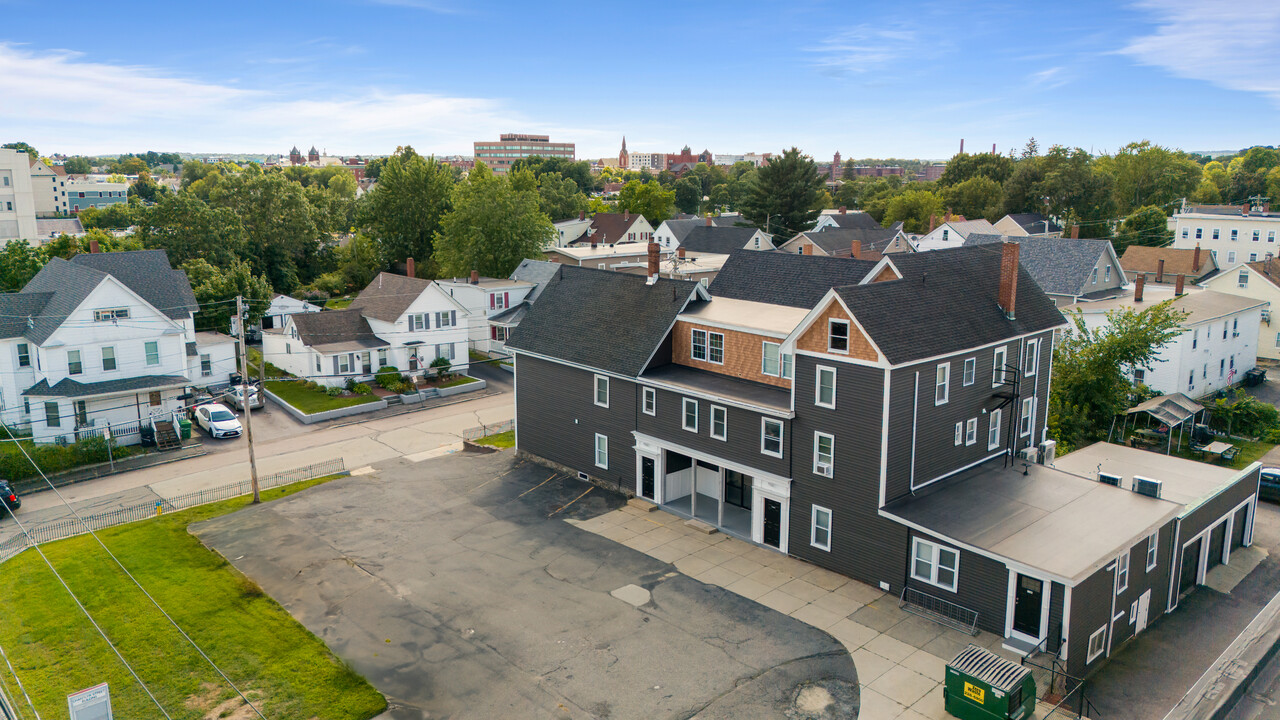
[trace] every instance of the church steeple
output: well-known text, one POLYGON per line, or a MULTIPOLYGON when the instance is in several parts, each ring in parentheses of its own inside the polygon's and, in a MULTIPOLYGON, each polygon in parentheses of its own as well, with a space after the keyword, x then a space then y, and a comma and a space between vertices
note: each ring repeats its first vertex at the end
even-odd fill
POLYGON ((619 167, 625 169, 629 166, 629 154, 626 145, 625 136, 623 136, 621 150, 618 157, 619 163, 619 167))

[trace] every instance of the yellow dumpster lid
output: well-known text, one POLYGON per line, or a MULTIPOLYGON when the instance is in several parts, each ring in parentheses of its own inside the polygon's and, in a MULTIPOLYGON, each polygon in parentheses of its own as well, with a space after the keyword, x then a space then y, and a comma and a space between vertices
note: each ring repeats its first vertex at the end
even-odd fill
POLYGON ((1030 669, 1000 656, 980 646, 970 644, 948 664, 948 668, 982 681, 993 688, 1008 692, 1017 688, 1025 677, 1031 673, 1030 669))

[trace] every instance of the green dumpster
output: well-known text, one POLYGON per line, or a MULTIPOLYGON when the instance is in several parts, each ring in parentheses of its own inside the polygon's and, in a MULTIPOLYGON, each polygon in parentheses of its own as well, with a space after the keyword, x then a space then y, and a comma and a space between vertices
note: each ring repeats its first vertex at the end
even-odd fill
POLYGON ((948 713, 963 720, 1014 720, 1031 717, 1035 710, 1036 688, 1030 669, 999 656, 984 648, 971 644, 947 664, 944 688, 944 706, 948 713))
POLYGON ((180 438, 183 440, 187 440, 191 439, 192 431, 192 422, 187 417, 179 417, 178 422, 180 433, 180 438))

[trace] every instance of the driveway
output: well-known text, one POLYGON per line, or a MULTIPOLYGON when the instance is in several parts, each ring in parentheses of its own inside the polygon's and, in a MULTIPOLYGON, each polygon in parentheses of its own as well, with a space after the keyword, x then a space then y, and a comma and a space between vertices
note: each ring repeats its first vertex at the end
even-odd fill
POLYGON ((671 565, 561 520, 588 520, 623 505, 623 497, 533 464, 517 461, 509 451, 487 455, 458 454, 416 464, 402 457, 377 464, 378 473, 334 481, 291 497, 193 526, 192 531, 260 585, 388 697, 395 720, 447 717, 670 718, 785 718, 797 700, 816 711, 791 717, 855 717, 858 679, 848 652, 828 634, 738 595, 684 576, 671 565))

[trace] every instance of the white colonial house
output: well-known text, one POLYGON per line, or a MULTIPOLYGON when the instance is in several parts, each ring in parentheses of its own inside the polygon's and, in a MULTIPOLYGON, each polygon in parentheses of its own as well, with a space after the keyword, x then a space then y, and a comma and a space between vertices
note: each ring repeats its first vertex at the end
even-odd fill
POLYGON ((1261 317, 1267 303, 1260 300, 1190 286, 1182 295, 1176 295, 1176 287, 1165 285, 1146 285, 1142 278, 1122 295, 1104 300, 1077 303, 1061 309, 1069 319, 1077 312, 1081 313, 1087 327, 1094 330, 1109 324, 1108 312, 1150 307, 1173 297, 1173 308, 1188 313, 1181 325, 1181 333, 1159 351, 1156 361, 1148 369, 1131 369, 1131 376, 1161 394, 1180 392, 1192 398, 1202 397, 1242 381, 1246 372, 1255 367, 1258 354, 1261 317))
POLYGON ((185 405, 181 398, 190 388, 226 384, 236 368, 234 340, 224 334, 195 331, 193 315, 199 309, 184 272, 172 269, 163 250, 82 254, 69 261, 54 257, 20 292, 0 295, 0 416, 7 425, 30 431, 36 443, 72 442, 108 427, 119 444, 138 443, 141 428, 159 421, 169 429, 185 405))
POLYGON ((930 251, 964 246, 965 240, 972 234, 987 235, 1001 235, 1000 231, 991 223, 983 218, 976 220, 952 220, 946 221, 928 233, 915 240, 915 245, 918 251, 930 251))
POLYGON ((506 340, 506 327, 490 324, 490 318, 500 315, 522 303, 533 288, 534 283, 519 279, 482 277, 474 271, 469 279, 444 279, 436 281, 439 286, 466 309, 469 318, 468 337, 471 348, 481 352, 500 351, 506 340))
POLYGON ((1280 233, 1280 213, 1261 208, 1256 209, 1246 206, 1193 206, 1187 211, 1174 214, 1169 223, 1174 232, 1173 248, 1190 249, 1200 245, 1213 254, 1219 267, 1225 270, 1243 263, 1262 262, 1280 255, 1277 238, 1280 233))
POLYGON ((298 313, 286 316, 283 328, 263 332, 263 351, 272 363, 296 376, 306 378, 328 386, 343 386, 350 379, 366 383, 381 368, 392 366, 404 373, 420 374, 438 357, 448 358, 453 371, 462 372, 468 368, 469 315, 465 307, 453 298, 435 282, 383 272, 379 274, 357 297, 347 309, 310 313, 298 313))
POLYGON ((1273 259, 1242 264, 1228 271, 1217 274, 1200 284, 1206 289, 1238 296, 1266 303, 1260 318, 1259 341, 1257 348, 1257 357, 1280 361, 1280 326, 1272 322, 1273 312, 1280 309, 1280 259, 1273 259))
POLYGON ((270 329, 282 327, 286 316, 298 313, 304 313, 319 312, 324 309, 322 306, 281 294, 275 294, 272 299, 271 303, 263 314, 261 321, 261 328, 270 329))

